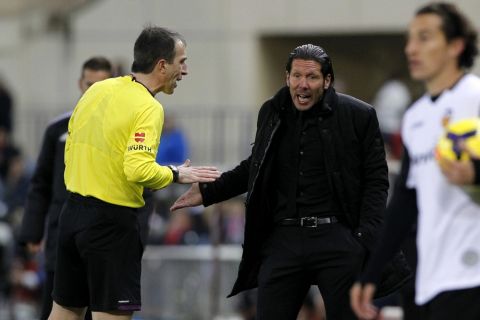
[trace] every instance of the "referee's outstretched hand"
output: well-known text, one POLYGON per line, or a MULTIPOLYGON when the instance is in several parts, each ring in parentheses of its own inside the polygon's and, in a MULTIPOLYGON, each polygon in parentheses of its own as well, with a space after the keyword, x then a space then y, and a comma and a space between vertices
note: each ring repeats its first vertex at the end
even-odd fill
POLYGON ((188 184, 198 182, 212 182, 216 180, 221 174, 216 167, 208 166, 191 166, 188 158, 184 163, 178 167, 179 173, 178 183, 184 184, 188 184))
POLYGON ((170 210, 172 212, 176 210, 188 207, 192 207, 200 205, 203 203, 203 200, 198 183, 194 183, 186 192, 179 197, 171 207, 170 210))

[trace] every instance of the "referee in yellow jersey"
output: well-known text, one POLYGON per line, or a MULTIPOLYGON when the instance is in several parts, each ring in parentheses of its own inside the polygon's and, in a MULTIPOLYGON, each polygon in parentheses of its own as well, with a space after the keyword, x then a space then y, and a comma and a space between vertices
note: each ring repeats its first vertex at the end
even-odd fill
POLYGON ((164 118, 163 106, 153 97, 159 92, 172 94, 181 78, 187 74, 186 56, 186 42, 180 34, 160 27, 146 27, 135 41, 132 74, 97 82, 81 97, 70 119, 65 150, 65 181, 67 189, 70 193, 61 214, 59 224, 58 254, 53 294, 53 305, 49 320, 83 320, 87 305, 91 309, 93 319, 131 319, 134 311, 141 309, 140 284, 142 245, 138 228, 137 209, 145 205, 142 194, 144 188, 161 189, 172 183, 212 182, 221 174, 213 167, 191 167, 188 161, 180 167, 158 165, 155 161, 164 118))

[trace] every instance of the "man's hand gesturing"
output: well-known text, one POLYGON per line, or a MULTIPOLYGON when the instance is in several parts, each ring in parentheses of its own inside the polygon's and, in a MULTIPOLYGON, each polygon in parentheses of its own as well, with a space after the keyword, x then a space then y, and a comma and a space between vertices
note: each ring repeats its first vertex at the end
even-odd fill
POLYGON ((212 182, 216 180, 221 174, 216 167, 210 166, 190 166, 191 161, 188 158, 184 163, 178 167, 179 174, 178 183, 184 184, 188 184, 198 182, 212 182))

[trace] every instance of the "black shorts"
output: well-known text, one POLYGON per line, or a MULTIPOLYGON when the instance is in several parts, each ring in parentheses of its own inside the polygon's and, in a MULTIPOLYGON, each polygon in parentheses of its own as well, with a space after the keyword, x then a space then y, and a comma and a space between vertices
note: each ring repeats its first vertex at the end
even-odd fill
POLYGON ((476 287, 449 291, 444 291, 436 296, 425 305, 420 306, 420 318, 428 320, 449 320, 453 319, 472 320, 476 320, 480 319, 480 305, 478 302, 480 299, 480 286, 476 287))
POLYGON ((58 254, 55 271, 54 289, 52 295, 55 302, 66 307, 82 307, 89 306, 92 311, 106 312, 111 311, 133 311, 140 310, 141 302, 140 290, 141 262, 143 247, 140 239, 137 209, 110 204, 91 197, 84 197, 71 193, 61 212, 59 225, 58 254))

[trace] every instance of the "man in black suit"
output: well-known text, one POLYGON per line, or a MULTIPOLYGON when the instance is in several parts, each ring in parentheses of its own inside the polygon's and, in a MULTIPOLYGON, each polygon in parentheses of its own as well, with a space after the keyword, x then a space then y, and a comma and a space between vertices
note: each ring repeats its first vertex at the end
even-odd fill
POLYGON ((306 44, 294 49, 289 55, 286 66, 286 86, 265 102, 259 111, 256 136, 251 155, 232 170, 224 173, 215 182, 196 184, 176 201, 171 210, 202 204, 207 206, 247 192, 245 238, 243 255, 239 270, 239 274, 231 295, 258 286, 257 319, 295 319, 310 286, 317 285, 324 300, 328 319, 356 319, 349 305, 348 292, 374 245, 382 222, 387 197, 388 181, 384 147, 375 111, 371 106, 355 98, 334 92, 334 74, 331 59, 323 49, 316 45, 306 44))

